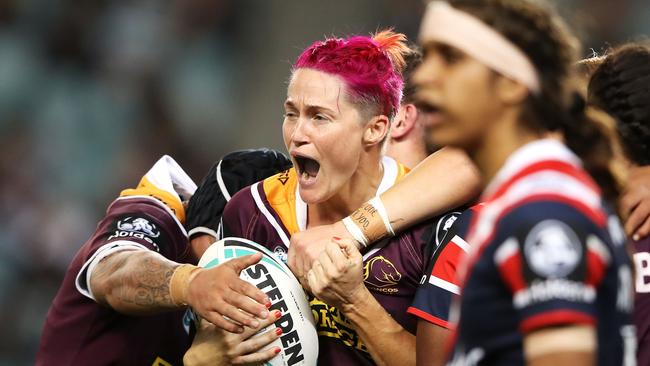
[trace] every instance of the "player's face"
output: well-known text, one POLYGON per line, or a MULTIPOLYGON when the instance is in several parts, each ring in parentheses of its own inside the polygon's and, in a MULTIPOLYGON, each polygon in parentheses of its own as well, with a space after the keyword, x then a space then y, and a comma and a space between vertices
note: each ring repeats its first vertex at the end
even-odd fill
POLYGON ((455 48, 438 43, 425 44, 423 62, 414 73, 413 80, 416 84, 418 89, 416 98, 419 106, 424 111, 429 113, 428 136, 429 143, 438 146, 454 146, 464 148, 470 148, 474 145, 480 143, 480 139, 501 107, 491 91, 497 75, 484 65, 455 48))
POLYGON ((362 142, 364 127, 360 113, 356 106, 348 100, 345 83, 339 77, 311 69, 298 69, 293 75, 288 88, 283 127, 283 138, 299 177, 300 193, 303 200, 309 204, 324 202, 342 189, 356 171, 363 151, 362 142))

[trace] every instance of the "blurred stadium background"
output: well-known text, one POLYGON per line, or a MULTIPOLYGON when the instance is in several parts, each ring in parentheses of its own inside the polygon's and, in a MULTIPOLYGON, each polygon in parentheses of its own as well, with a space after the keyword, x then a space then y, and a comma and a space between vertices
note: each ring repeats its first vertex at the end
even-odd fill
MULTIPOLYGON (((282 105, 290 64, 304 47, 326 35, 364 34, 389 25, 415 39, 423 6, 423 0, 266 0, 110 0, 0 0, 0 365, 32 365, 45 315, 71 257, 94 229, 106 206, 123 188, 134 186, 142 175, 161 154, 171 154, 198 183, 213 161, 233 149, 267 146, 281 148, 282 105)), ((579 31, 587 49, 602 50, 609 44, 638 39, 640 34, 650 34, 650 4, 645 0, 556 0, 562 11, 579 31)))

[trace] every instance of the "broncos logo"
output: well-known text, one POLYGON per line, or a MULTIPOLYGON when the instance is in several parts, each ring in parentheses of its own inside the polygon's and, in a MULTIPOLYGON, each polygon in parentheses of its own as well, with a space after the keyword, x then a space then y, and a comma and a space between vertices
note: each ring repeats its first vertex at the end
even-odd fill
POLYGON ((376 256, 366 262, 364 268, 364 281, 369 285, 378 288, 382 288, 397 285, 400 280, 402 275, 390 261, 382 256, 376 256))

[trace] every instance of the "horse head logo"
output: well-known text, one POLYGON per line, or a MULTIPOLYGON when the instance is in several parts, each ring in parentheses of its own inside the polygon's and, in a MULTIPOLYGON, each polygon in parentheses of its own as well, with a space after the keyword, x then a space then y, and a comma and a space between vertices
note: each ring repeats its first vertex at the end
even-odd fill
POLYGON ((365 263, 364 270, 364 281, 369 285, 378 288, 380 288, 397 285, 400 280, 402 275, 397 269, 389 260, 382 256, 378 256, 372 258, 365 263))

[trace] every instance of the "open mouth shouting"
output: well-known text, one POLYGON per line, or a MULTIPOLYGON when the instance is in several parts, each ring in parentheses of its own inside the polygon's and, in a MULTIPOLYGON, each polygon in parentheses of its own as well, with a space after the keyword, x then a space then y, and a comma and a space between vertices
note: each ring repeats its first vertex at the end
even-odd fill
POLYGON ((292 153, 293 158, 296 163, 295 165, 301 186, 308 186, 313 185, 316 181, 320 168, 320 163, 314 159, 310 158, 306 156, 292 153))

